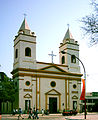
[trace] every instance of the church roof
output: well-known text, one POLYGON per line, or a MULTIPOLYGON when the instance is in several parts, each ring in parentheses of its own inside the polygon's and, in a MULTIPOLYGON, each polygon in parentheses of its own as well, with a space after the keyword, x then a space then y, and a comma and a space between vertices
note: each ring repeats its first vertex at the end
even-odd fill
POLYGON ((63 41, 67 40, 74 39, 69 29, 69 27, 64 37, 63 41))
POLYGON ((30 29, 27 23, 27 19, 26 21, 25 17, 19 30, 19 31, 24 30, 30 30, 30 29))

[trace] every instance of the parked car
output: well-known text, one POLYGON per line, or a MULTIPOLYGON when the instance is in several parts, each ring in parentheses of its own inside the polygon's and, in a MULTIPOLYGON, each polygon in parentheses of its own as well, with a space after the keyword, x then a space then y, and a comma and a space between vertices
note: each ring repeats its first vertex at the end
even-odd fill
POLYGON ((77 113, 77 111, 73 110, 63 110, 62 116, 63 114, 63 116, 76 115, 77 113))

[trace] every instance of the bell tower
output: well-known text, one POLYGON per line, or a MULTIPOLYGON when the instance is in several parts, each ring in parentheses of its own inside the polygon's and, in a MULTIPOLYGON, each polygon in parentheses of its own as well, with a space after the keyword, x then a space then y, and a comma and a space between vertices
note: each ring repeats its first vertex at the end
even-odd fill
POLYGON ((33 69, 34 67, 34 65, 36 61, 36 37, 33 31, 32 33, 29 27, 25 18, 24 19, 20 28, 18 32, 18 34, 19 35, 15 36, 14 43, 14 63, 13 67, 14 69, 19 68, 28 68, 33 69))
POLYGON ((60 64, 67 65, 68 65, 68 70, 71 72, 75 72, 79 73, 80 72, 79 61, 75 58, 78 57, 79 59, 79 45, 77 41, 75 41, 69 29, 69 27, 63 39, 62 43, 60 43, 59 52, 59 60, 60 64))

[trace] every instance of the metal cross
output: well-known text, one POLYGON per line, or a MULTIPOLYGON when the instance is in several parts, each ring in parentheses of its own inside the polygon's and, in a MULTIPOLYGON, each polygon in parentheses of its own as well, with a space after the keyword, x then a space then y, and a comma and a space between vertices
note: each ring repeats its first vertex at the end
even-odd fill
POLYGON ((52 62, 53 64, 53 57, 57 55, 55 55, 53 54, 53 50, 50 55, 49 53, 48 55, 51 56, 52 62))
POLYGON ((24 16, 25 19, 27 15, 26 13, 23 14, 24 16))
POLYGON ((67 24, 68 28, 69 28, 69 26, 71 25, 67 24))

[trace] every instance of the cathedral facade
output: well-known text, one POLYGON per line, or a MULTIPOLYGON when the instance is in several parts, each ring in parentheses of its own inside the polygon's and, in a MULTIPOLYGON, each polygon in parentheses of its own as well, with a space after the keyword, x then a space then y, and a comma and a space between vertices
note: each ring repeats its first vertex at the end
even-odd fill
POLYGON ((15 96, 16 96, 14 104, 14 108, 16 109, 21 108, 26 111, 31 107, 32 108, 34 107, 40 111, 41 109, 48 110, 52 113, 57 113, 58 111, 62 111, 63 109, 68 110, 70 110, 75 109, 79 111, 80 109, 80 105, 81 85, 81 79, 82 73, 81 75, 80 70, 79 61, 75 58, 80 56, 79 55, 79 45, 77 41, 75 41, 69 30, 69 27, 68 29, 64 37, 64 38, 60 44, 59 49, 59 64, 50 63, 42 62, 38 62, 36 59, 36 37, 33 31, 32 33, 27 23, 26 19, 24 19, 22 24, 18 32, 17 36, 15 36, 14 43, 14 60, 13 69, 12 73, 15 84, 17 91, 15 96))

